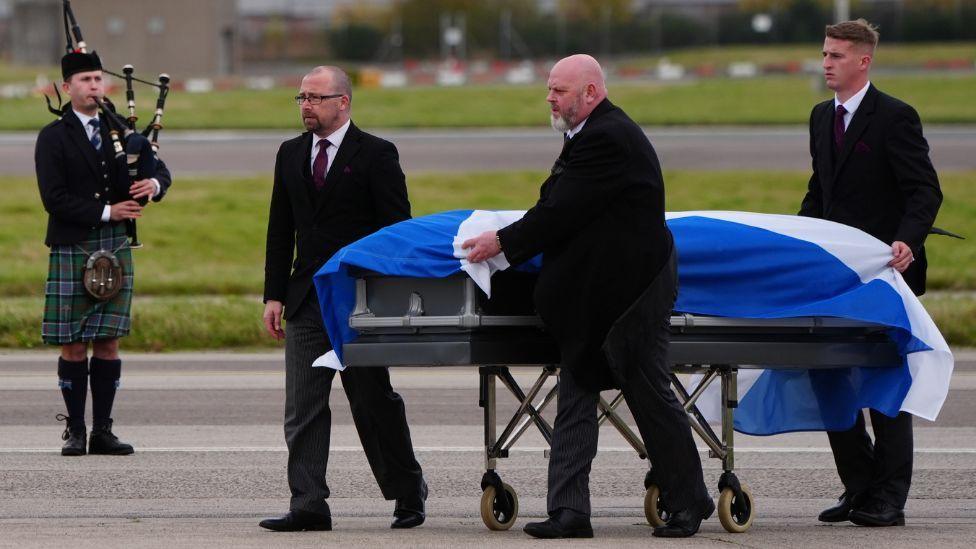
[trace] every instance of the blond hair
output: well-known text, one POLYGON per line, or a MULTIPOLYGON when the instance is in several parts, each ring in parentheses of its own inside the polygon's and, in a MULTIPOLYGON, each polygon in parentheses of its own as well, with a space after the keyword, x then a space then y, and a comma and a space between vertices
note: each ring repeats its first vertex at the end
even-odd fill
POLYGON ((857 45, 864 46, 873 55, 879 41, 880 36, 876 26, 871 24, 863 18, 852 21, 846 21, 831 25, 827 25, 825 31, 826 36, 833 39, 849 41, 857 45))

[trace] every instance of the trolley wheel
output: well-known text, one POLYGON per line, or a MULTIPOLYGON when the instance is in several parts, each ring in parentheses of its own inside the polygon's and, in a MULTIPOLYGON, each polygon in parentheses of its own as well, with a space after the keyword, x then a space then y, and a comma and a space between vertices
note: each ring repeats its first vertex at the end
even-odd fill
POLYGON ((503 483, 504 494, 498 494, 495 487, 490 485, 485 488, 480 502, 481 517, 485 525, 491 530, 499 531, 510 529, 514 524, 518 514, 518 498, 516 492, 510 485, 503 483), (511 511, 506 512, 508 505, 500 498, 509 498, 511 511))
POLYGON ((668 512, 662 509, 660 505, 660 488, 655 484, 650 484, 647 488, 644 499, 644 510, 645 516, 649 524, 653 527, 657 527, 664 526, 668 518, 668 512))
POLYGON ((750 529, 754 516, 754 501, 750 490, 746 484, 740 484, 741 493, 737 495, 735 490, 730 487, 722 488, 718 502, 718 515, 721 523, 725 530, 731 533, 742 533, 750 529))

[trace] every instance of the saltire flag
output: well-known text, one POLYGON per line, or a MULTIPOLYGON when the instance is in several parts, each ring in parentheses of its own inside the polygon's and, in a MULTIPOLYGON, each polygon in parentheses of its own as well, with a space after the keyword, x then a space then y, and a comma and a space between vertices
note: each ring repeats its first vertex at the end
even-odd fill
MULTIPOLYGON (((891 258, 890 246, 857 229, 830 221, 794 216, 737 212, 701 211, 668 213, 666 217, 678 254, 679 292, 674 312, 740 318, 836 317, 883 325, 898 348, 903 361, 890 367, 852 367, 826 370, 786 369, 756 370, 757 376, 740 375, 739 406, 735 412, 735 430, 760 436, 793 431, 849 429, 859 409, 872 408, 893 417, 901 410, 934 421, 947 397, 954 357, 941 334, 899 273, 887 265, 891 258)), ((355 279, 348 274, 351 266, 389 275, 411 277, 447 277, 463 270, 490 296, 491 273, 511 267, 502 255, 477 265, 467 262, 460 243, 487 230, 502 228, 523 216, 523 211, 455 210, 407 220, 381 230, 341 249, 313 277, 326 329, 334 350, 315 361, 315 365, 342 369, 341 346, 356 339, 357 333, 347 323, 355 304, 355 279)), ((538 270, 541 264, 539 256, 518 269, 538 270)), ((700 404, 708 416, 707 401, 700 404)))

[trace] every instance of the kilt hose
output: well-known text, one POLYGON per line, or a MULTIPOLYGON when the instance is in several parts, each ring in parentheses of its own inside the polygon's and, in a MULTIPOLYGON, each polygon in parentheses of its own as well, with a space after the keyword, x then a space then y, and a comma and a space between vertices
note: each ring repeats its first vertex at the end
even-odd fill
POLYGON ((83 241, 69 245, 53 245, 50 249, 48 278, 46 283, 44 312, 41 331, 43 343, 55 345, 123 337, 129 333, 131 324, 130 314, 134 277, 134 269, 124 223, 109 223, 92 230, 83 241), (89 254, 103 249, 114 252, 120 263, 123 274, 123 285, 118 294, 108 301, 98 301, 87 293, 83 283, 83 273, 89 254))

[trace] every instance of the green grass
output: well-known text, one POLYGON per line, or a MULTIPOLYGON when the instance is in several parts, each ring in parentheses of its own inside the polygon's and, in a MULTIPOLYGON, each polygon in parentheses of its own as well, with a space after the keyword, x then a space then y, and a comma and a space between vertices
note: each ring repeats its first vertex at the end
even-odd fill
POLYGON ((950 345, 971 347, 976 346, 976 296, 972 295, 937 295, 922 296, 921 300, 926 309, 934 320, 945 338, 950 345))
MULTIPOLYGON (((640 69, 654 68, 662 58, 687 67, 707 66, 724 67, 734 62, 749 61, 760 65, 781 64, 811 60, 818 63, 821 58, 821 43, 783 44, 772 46, 755 45, 690 48, 653 56, 639 56, 621 61, 618 65, 640 69)), ((970 66, 976 61, 976 45, 967 42, 912 44, 887 44, 883 42, 875 54, 874 67, 878 69, 921 67, 931 62, 943 62, 963 60, 968 61, 970 66)))
MULTIPOLYGON (((260 332, 264 247, 271 176, 242 179, 180 178, 164 202, 151 205, 138 225, 145 249, 135 251, 136 279, 135 329, 125 344, 130 349, 156 350, 274 346, 260 332)), ((37 337, 47 265, 47 248, 42 244, 46 220, 33 179, 0 177, 4 198, 0 203, 0 306, 0 348, 23 348, 39 345, 37 337)), ((807 174, 800 172, 719 172, 673 171, 665 173, 669 211, 722 209, 774 213, 794 213, 804 193, 807 174)), ((535 202, 543 172, 496 172, 465 174, 424 174, 410 177, 408 184, 414 216, 458 208, 526 209, 535 202)), ((929 238, 929 289, 976 290, 976 248, 971 243, 976 236, 976 172, 944 173, 941 178, 945 199, 936 224, 971 238, 965 241, 938 237, 929 238)), ((931 309, 953 345, 976 345, 976 297, 935 297, 931 309)))
MULTIPOLYGON (((826 99, 830 95, 818 87, 820 76, 774 76, 751 79, 716 78, 674 83, 620 83, 611 85, 610 97, 638 122, 647 125, 708 125, 805 124, 814 103, 826 99)), ((540 127, 549 124, 544 82, 529 86, 474 86, 458 88, 415 87, 400 89, 357 89, 354 93, 354 117, 362 127, 540 127)), ((202 94, 172 93, 168 99, 164 123, 168 129, 295 129, 300 127, 298 111, 292 100, 295 90, 282 88, 268 91, 233 90, 202 94)), ((922 74, 909 76, 877 75, 873 80, 880 88, 914 105, 925 123, 976 123, 976 101, 972 100, 976 77, 970 74, 922 74)), ((0 130, 35 131, 52 120, 40 97, 0 101, 0 130)), ((144 99, 140 111, 148 117, 148 99, 144 99)))
MULTIPOLYGON (((762 65, 821 60, 821 42, 811 42, 803 44, 737 45, 686 48, 667 52, 659 55, 638 55, 617 59, 614 64, 622 68, 650 69, 656 66, 662 58, 688 67, 705 66, 724 67, 734 62, 749 61, 762 65)), ((892 44, 883 42, 875 55, 874 66, 879 69, 923 67, 930 63, 964 60, 971 64, 976 61, 976 42, 918 43, 892 44)), ((50 81, 59 78, 58 67, 20 66, 0 62, 0 84, 12 82, 33 82, 36 74, 44 74, 50 81)), ((340 63, 345 67, 359 67, 357 63, 340 63)))
MULTIPOLYGON (((269 176, 244 179, 214 179, 180 178, 164 202, 150 205, 138 225, 145 249, 135 251, 137 295, 260 294, 262 290, 265 230, 271 181, 269 176)), ((676 171, 665 173, 669 211, 719 209, 776 213, 795 213, 805 190, 807 174, 800 172, 718 172, 676 171)), ((47 261, 47 248, 42 243, 46 220, 33 179, 0 177, 0 188, 4 189, 4 199, 0 204, 0 257, 5 258, 0 274, 0 296, 41 296, 47 261)), ((425 174, 411 177, 408 183, 414 216, 458 208, 525 209, 533 205, 544 174, 537 172, 491 172, 470 174, 425 174)), ((965 241, 938 237, 929 238, 929 287, 935 289, 976 290, 976 248, 970 243, 976 236, 976 172, 944 173, 941 178, 945 199, 936 224, 971 238, 965 241)))
POLYGON ((48 81, 59 81, 60 75, 59 68, 52 66, 33 66, 13 65, 8 63, 0 62, 0 84, 8 84, 12 83, 23 84, 35 84, 37 76, 40 75, 48 81))
MULTIPOLYGON (((829 95, 812 84, 821 80, 819 76, 798 75, 739 80, 716 78, 688 83, 611 83, 611 96, 641 124, 803 124, 813 103, 829 95)), ((472 86, 457 88, 355 89, 356 121, 367 127, 440 127, 545 126, 548 120, 544 99, 544 81, 531 86, 472 86)), ((267 91, 230 90, 201 94, 171 93, 167 106, 165 126, 175 129, 222 128, 291 129, 299 127, 297 111, 290 99, 296 90, 284 88, 267 91)), ((925 123, 976 123, 976 103, 970 99, 976 86, 976 78, 970 73, 953 75, 938 73, 903 76, 876 72, 874 80, 880 87, 917 106, 925 123)), ((648 70, 664 58, 689 68, 709 66, 720 70, 735 61, 751 61, 761 65, 782 65, 820 59, 820 43, 692 48, 672 51, 665 54, 618 59, 614 63, 622 69, 648 70)), ((971 68, 976 60, 976 42, 881 44, 874 65, 881 70, 924 66, 929 63, 962 62, 971 68)), ((0 130, 35 130, 52 120, 39 97, 0 101, 0 130)), ((0 63, 0 83, 33 83, 38 73, 57 82, 56 67, 21 67, 0 63)), ((147 88, 139 88, 139 103, 145 119, 155 95, 147 88)), ((116 93, 116 103, 122 105, 121 94, 116 93)))
MULTIPOLYGON (((130 335, 125 338, 123 345, 126 350, 158 352, 215 349, 253 350, 282 348, 283 344, 273 339, 265 333, 261 324, 262 304, 258 296, 168 296, 164 297, 135 297, 133 305, 133 326, 130 335)), ((0 300, 0 349, 33 349, 45 347, 40 338, 41 311, 43 306, 43 297, 17 297, 0 300)), ((923 303, 951 346, 976 346, 976 297, 970 296, 923 296, 923 303)))
MULTIPOLYGON (((283 345, 266 335, 261 324, 263 305, 258 296, 166 296, 136 297, 132 308, 133 324, 131 334, 124 339, 125 349, 156 352, 180 350, 275 348, 283 345)), ((41 312, 43 308, 43 297, 17 297, 0 300, 0 348, 30 349, 44 347, 40 337, 41 312)))

